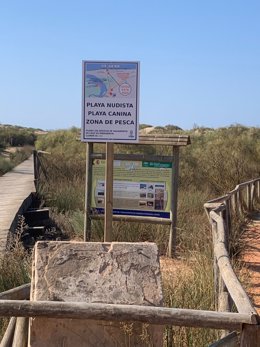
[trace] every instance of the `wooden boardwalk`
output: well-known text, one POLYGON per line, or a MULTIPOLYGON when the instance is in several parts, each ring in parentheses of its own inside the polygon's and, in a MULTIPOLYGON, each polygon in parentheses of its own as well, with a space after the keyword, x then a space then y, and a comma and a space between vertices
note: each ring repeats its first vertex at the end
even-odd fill
POLYGON ((0 177, 0 256, 5 249, 6 249, 7 239, 10 230, 14 231, 16 225, 15 221, 17 217, 17 215, 22 213, 28 208, 31 201, 31 193, 35 191, 34 183, 33 160, 33 155, 30 158, 22 163, 16 167, 11 171, 0 177))

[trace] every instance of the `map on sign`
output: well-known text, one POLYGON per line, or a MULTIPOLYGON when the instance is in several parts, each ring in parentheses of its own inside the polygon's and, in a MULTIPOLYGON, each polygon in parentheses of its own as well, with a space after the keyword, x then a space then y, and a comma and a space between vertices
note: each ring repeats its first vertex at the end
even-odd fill
POLYGON ((94 97, 101 98, 105 97, 116 98, 124 98, 127 96, 131 97, 131 96, 136 94, 136 66, 130 66, 133 64, 121 64, 122 66, 116 64, 112 65, 99 63, 101 64, 96 64, 88 65, 86 75, 86 83, 85 87, 86 89, 85 93, 86 97, 94 97))

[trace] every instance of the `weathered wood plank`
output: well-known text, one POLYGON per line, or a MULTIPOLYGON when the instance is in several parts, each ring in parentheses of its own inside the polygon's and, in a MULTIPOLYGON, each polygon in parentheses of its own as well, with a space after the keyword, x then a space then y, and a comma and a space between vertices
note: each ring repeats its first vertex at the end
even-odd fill
POLYGON ((190 138, 188 135, 184 135, 162 134, 153 134, 149 135, 140 135, 139 138, 139 144, 145 143, 146 142, 150 142, 154 143, 154 142, 158 143, 159 142, 164 142, 162 143, 167 144, 171 145, 174 143, 178 144, 181 143, 184 145, 190 144, 190 138))
POLYGON ((35 191, 34 183, 33 164, 33 158, 31 157, 16 167, 11 171, 0 177, 0 233, 3 237, 0 245, 0 255, 6 248, 7 237, 9 230, 13 230, 16 226, 16 222, 14 222, 16 218, 18 213, 22 214, 23 208, 21 207, 27 208, 30 202, 28 197, 30 196, 31 192, 35 191))
MULTIPOLYGON (((126 154, 114 153, 114 160, 118 160, 135 161, 144 161, 167 162, 171 162, 172 160, 172 156, 161 156, 142 154, 126 154)), ((92 153, 91 155, 91 159, 106 159, 106 154, 104 153, 92 153)))
POLYGON ((210 345, 209 347, 237 347, 239 346, 238 341, 238 336, 237 332, 232 332, 223 338, 210 345))
POLYGON ((16 317, 11 317, 11 318, 9 322, 8 326, 5 332, 0 344, 0 347, 11 347, 12 345, 14 334, 16 323, 16 317))
POLYGON ((240 346, 243 347, 259 347, 260 345, 260 327, 259 325, 254 327, 247 324, 244 324, 242 329, 240 346))
MULTIPOLYGON (((176 134, 178 135, 168 134, 152 134, 150 135, 139 135, 139 141, 140 142, 131 144, 132 145, 153 145, 184 146, 188 145, 191 143, 190 136, 186 135, 182 135, 176 134)), ((115 144, 120 144, 124 145, 126 143, 119 142, 115 142, 115 144)), ((80 142, 80 137, 78 139, 80 142)))
POLYGON ((89 319, 111 321, 132 321, 147 322, 151 324, 165 325, 169 324, 171 325, 193 327, 200 327, 218 329, 241 330, 243 324, 255 324, 252 319, 252 315, 236 313, 223 313, 211 311, 184 309, 169 308, 145 306, 131 305, 118 305, 89 303, 67 302, 56 302, 44 301, 32 302, 28 301, 0 300, 0 317, 7 317, 15 316, 32 317, 41 316, 43 317, 81 319, 89 319))
POLYGON ((160 145, 177 146, 186 146, 188 143, 189 145, 188 141, 174 140, 169 141, 164 139, 155 138, 153 139, 144 139, 139 141, 139 145, 160 145))
POLYGON ((30 297, 30 291, 31 285, 32 284, 28 283, 6 291, 0 293, 0 300, 20 300, 29 299, 30 297))
MULTIPOLYGON (((137 216, 117 215, 113 215, 113 221, 132 222, 143 223, 158 224, 171 225, 171 219, 162 218, 152 217, 141 217, 137 216)), ((93 214, 89 216, 91 217, 90 218, 94 220, 104 219, 104 215, 102 214, 93 214)))
POLYGON ((27 317, 18 317, 16 321, 16 323, 13 341, 12 347, 27 347, 28 343, 28 336, 29 318, 27 317))
POLYGON ((230 294, 237 308, 240 313, 254 314, 256 318, 257 315, 246 293, 242 287, 233 270, 230 261, 227 251, 225 247, 222 243, 217 243, 214 248, 214 251, 220 271, 221 275, 230 294))

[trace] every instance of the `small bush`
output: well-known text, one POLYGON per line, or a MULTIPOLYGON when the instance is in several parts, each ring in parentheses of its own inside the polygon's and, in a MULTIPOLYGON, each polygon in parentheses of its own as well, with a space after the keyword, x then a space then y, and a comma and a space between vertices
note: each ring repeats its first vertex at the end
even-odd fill
POLYGON ((28 159, 31 154, 32 151, 30 147, 26 147, 17 150, 14 152, 9 154, 9 157, 1 157, 0 155, 0 176, 3 175, 9 171, 11 171, 14 167, 18 165, 25 160, 28 159))
POLYGON ((13 169, 14 166, 13 163, 10 162, 10 160, 0 157, 0 176, 3 175, 9 171, 13 169))

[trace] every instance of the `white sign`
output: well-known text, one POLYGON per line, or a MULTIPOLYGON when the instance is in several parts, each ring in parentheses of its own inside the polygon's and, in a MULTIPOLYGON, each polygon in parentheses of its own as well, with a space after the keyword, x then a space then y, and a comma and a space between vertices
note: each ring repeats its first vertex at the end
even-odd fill
POLYGON ((91 61, 83 61, 83 92, 82 123, 81 140, 87 142, 118 142, 131 143, 138 142, 139 122, 138 112, 139 110, 139 62, 113 62, 91 61))

